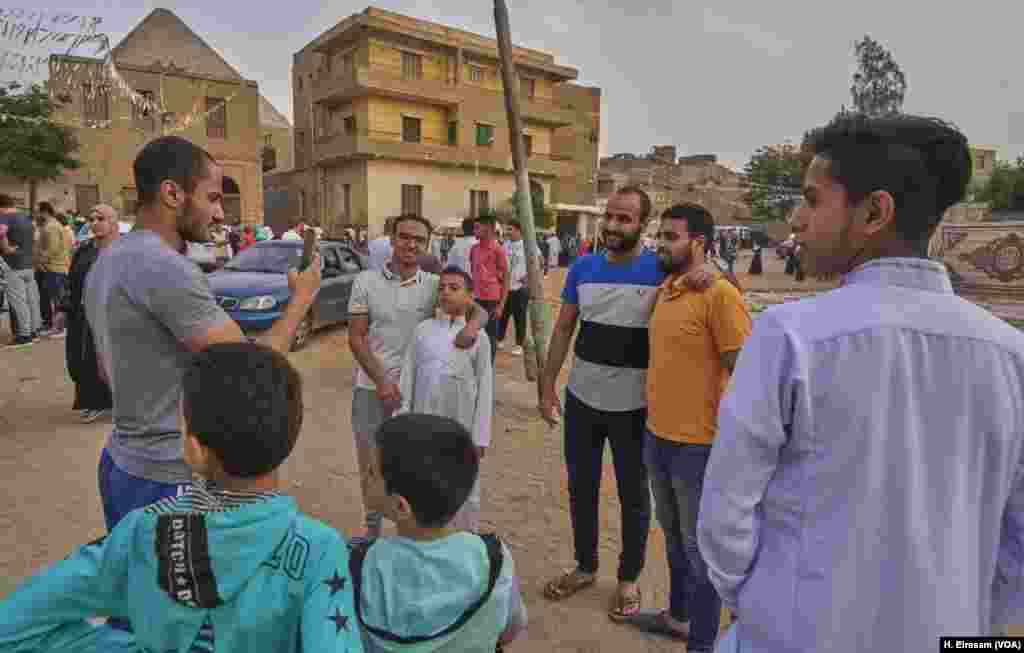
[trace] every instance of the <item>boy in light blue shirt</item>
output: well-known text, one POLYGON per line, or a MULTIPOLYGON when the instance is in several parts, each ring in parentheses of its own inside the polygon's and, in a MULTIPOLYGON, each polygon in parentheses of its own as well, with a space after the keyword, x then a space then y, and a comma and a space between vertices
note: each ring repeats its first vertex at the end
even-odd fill
POLYGON ((215 344, 191 360, 183 379, 185 425, 184 458, 193 471, 204 477, 185 493, 130 512, 105 538, 84 546, 27 581, 0 604, 0 653, 148 651, 279 653, 319 652, 358 653, 364 650, 354 617, 347 548, 341 536, 333 529, 300 513, 294 499, 279 492, 278 469, 295 446, 302 422, 301 378, 282 354, 252 343, 215 344), (122 615, 130 618, 135 634, 84 621, 91 616, 122 615))
POLYGON ((455 530, 450 523, 470 495, 479 470, 478 452, 467 429, 451 418, 413 413, 390 418, 379 428, 367 479, 367 502, 397 524, 397 537, 383 537, 354 549, 350 563, 355 593, 355 608, 367 651, 427 653, 492 653, 522 634, 527 618, 508 549, 496 537, 455 530))

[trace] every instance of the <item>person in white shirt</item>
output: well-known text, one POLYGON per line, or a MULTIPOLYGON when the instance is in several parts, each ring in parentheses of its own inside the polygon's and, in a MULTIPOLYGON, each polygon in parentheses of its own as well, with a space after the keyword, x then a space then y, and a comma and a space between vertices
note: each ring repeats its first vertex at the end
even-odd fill
POLYGON ((385 230, 382 235, 368 242, 369 264, 369 270, 383 270, 387 263, 391 260, 393 252, 391 241, 392 226, 394 222, 394 218, 388 218, 385 223, 385 230))
POLYGON ((472 277, 472 270, 470 262, 470 251, 479 241, 475 234, 476 221, 471 218, 465 218, 462 223, 462 229, 463 235, 455 239, 455 241, 448 255, 447 266, 455 266, 464 271, 472 277))
POLYGON ((949 123, 908 114, 873 118, 843 114, 806 137, 803 150, 814 155, 802 178, 802 202, 790 218, 808 275, 842 278, 839 289, 768 309, 758 317, 741 351, 718 414, 719 430, 706 472, 699 510, 698 542, 713 585, 738 618, 718 650, 797 653, 936 650, 941 635, 988 636, 1024 619, 1024 334, 977 305, 955 295, 945 266, 927 257, 927 242, 948 208, 963 199, 973 169, 967 138, 949 123))
POLYGON ((506 303, 506 309, 498 327, 498 337, 499 345, 504 340, 510 320, 515 322, 516 336, 516 347, 508 352, 513 355, 523 355, 526 337, 528 298, 526 253, 520 223, 514 220, 509 222, 506 231, 508 238, 505 242, 504 246, 509 265, 509 291, 506 303))
MULTIPOLYGON (((493 412, 493 379, 489 337, 482 331, 475 344, 466 350, 455 347, 455 338, 466 325, 466 315, 473 303, 472 282, 468 274, 459 268, 450 266, 441 272, 438 288, 438 300, 443 317, 424 320, 417 326, 412 342, 408 348, 400 379, 402 403, 399 413, 424 413, 454 419, 470 432, 482 461, 490 443, 493 412)), ((478 476, 469 497, 449 527, 474 532, 479 531, 480 499, 480 485, 478 476)))
POLYGON ((547 237, 548 246, 549 268, 552 270, 557 270, 558 266, 559 256, 561 252, 561 243, 554 232, 547 237))

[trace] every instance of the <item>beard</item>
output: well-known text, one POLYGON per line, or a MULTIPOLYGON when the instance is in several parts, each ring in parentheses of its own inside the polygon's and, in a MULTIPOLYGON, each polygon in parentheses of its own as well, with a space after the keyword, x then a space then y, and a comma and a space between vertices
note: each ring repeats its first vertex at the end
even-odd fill
POLYGON ((206 243, 211 241, 210 229, 208 224, 204 225, 196 214, 191 196, 187 196, 184 204, 178 209, 177 222, 178 235, 184 240, 189 242, 206 243))
POLYGON ((603 233, 604 246, 610 251, 618 253, 625 252, 634 249, 641 239, 642 235, 640 230, 633 233, 623 232, 614 232, 605 230, 603 233), (613 237, 618 238, 618 242, 614 242, 609 239, 613 237))
POLYGON ((658 265, 659 269, 669 275, 672 275, 686 270, 691 266, 692 258, 688 252, 681 258, 677 259, 673 258, 664 249, 657 252, 658 265))

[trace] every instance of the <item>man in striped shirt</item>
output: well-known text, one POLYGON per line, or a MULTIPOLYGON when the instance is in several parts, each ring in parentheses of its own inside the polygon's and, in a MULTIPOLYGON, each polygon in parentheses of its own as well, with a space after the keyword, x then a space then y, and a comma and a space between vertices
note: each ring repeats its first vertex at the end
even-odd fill
MULTIPOLYGON (((545 597, 559 601, 594 583, 598 565, 598 512, 603 452, 606 439, 611 446, 621 507, 622 547, 618 570, 619 585, 608 616, 623 620, 639 612, 641 601, 637 580, 643 568, 651 514, 650 491, 642 454, 646 415, 646 375, 649 355, 648 324, 658 289, 665 277, 654 253, 642 250, 640 240, 651 212, 651 200, 641 188, 627 187, 618 190, 608 201, 604 228, 605 254, 582 256, 570 268, 562 295, 562 305, 549 348, 549 357, 540 381, 541 411, 548 423, 556 424, 560 410, 555 384, 569 350, 577 322, 581 323, 565 400, 565 451, 577 568, 554 579, 545 587, 545 597)), ((686 280, 700 290, 706 287, 711 278, 702 267, 686 280)))

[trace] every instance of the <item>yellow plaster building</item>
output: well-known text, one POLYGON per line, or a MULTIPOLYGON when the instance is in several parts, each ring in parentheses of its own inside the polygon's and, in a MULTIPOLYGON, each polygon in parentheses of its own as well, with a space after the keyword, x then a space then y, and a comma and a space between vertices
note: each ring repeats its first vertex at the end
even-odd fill
MULTIPOLYGON (((514 178, 496 41, 469 32, 371 7, 336 24, 293 56, 295 171, 267 177, 267 192, 283 199, 275 204, 273 221, 281 226, 306 219, 330 228, 351 225, 368 228, 372 236, 381 232, 386 218, 400 213, 419 213, 436 224, 498 208, 514 193, 514 178)), ((567 83, 578 76, 577 70, 556 64, 552 55, 516 46, 513 57, 517 67, 532 193, 543 193, 545 202, 559 201, 552 189, 572 195, 567 201, 587 202, 585 184, 596 173, 600 103, 598 90, 567 83)))
MULTIPOLYGON (((39 200, 52 199, 61 210, 86 210, 100 200, 112 204, 129 221, 134 215, 136 196, 131 165, 142 145, 166 133, 176 133, 205 149, 224 166, 225 214, 229 222, 263 222, 262 165, 267 113, 255 81, 247 80, 174 13, 158 8, 141 21, 111 52, 120 74, 135 92, 154 101, 162 113, 130 101, 129 95, 117 89, 98 60, 58 56, 50 60, 50 83, 55 95, 67 102, 55 118, 75 125, 80 147, 78 155, 83 167, 40 189, 39 200)), ((275 149, 290 160, 290 149, 274 141, 275 149)))

